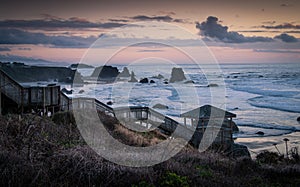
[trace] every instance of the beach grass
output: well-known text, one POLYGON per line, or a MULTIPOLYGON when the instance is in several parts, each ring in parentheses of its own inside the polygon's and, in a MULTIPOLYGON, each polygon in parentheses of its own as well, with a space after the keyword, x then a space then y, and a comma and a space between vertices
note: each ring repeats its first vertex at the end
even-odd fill
MULTIPOLYGON (((153 166, 136 168, 117 165, 97 155, 83 140, 70 113, 59 113, 51 119, 32 115, 10 115, 2 116, 0 120, 0 186, 7 186, 300 186, 300 163, 294 158, 286 159, 266 154, 255 160, 247 158, 234 158, 212 151, 201 153, 189 146, 186 147, 175 156, 168 160, 153 166)), ((137 133, 122 126, 113 117, 100 114, 108 131, 120 142, 136 146, 148 146, 156 144, 164 140, 164 136, 158 132, 137 133)))

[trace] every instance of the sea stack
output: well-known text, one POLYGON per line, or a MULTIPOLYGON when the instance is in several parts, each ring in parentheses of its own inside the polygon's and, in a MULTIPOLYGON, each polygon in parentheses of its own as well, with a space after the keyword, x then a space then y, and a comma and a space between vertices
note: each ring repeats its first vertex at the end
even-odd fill
POLYGON ((138 82, 138 81, 135 77, 135 75, 133 71, 131 73, 131 77, 129 81, 127 82, 138 82))
POLYGON ((186 80, 186 78, 182 69, 183 68, 173 68, 172 70, 171 77, 169 82, 171 83, 178 82, 185 80, 186 80))
POLYGON ((124 67, 123 70, 119 75, 119 77, 130 77, 130 75, 129 71, 127 67, 124 67))
POLYGON ((92 77, 98 77, 98 79, 115 79, 119 74, 119 72, 117 68, 116 67, 108 66, 104 65, 106 66, 102 66, 95 68, 95 69, 91 76, 92 77))
POLYGON ((149 82, 148 78, 143 78, 138 82, 143 83, 149 83, 149 82))

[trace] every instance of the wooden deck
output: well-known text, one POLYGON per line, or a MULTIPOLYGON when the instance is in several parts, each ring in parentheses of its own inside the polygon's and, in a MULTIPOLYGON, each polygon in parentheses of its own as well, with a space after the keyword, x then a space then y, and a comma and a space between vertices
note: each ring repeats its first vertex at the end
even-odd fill
MULTIPOLYGON (((24 109, 42 109, 44 115, 49 111, 53 114, 58 111, 66 111, 89 108, 104 112, 109 115, 114 116, 121 120, 128 121, 137 121, 141 124, 145 123, 161 130, 165 133, 173 136, 174 137, 180 137, 190 142, 192 138, 198 141, 202 139, 203 134, 207 127, 197 128, 180 123, 171 118, 160 113, 148 107, 133 106, 113 108, 105 104, 94 98, 81 97, 79 98, 69 98, 67 95, 60 91, 60 86, 55 85, 37 86, 29 86, 27 87, 18 83, 0 69, 0 87, 1 93, 16 103, 21 111, 21 113, 25 112, 24 109)), ((232 129, 223 128, 216 130, 219 134, 215 142, 224 143, 232 140, 232 129), (227 135, 229 131, 231 135, 227 135)))
POLYGON ((45 85, 25 86, 20 84, 13 79, 0 69, 0 90, 2 94, 3 94, 17 104, 19 109, 22 113, 29 109, 42 109, 46 110, 51 108, 51 110, 60 105, 60 86, 56 85, 45 85))

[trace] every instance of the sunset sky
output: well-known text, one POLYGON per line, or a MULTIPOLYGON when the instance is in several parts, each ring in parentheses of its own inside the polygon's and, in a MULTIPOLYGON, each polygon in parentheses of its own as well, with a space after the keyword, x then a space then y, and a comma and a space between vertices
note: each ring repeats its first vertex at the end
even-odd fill
MULTIPOLYGON (((140 22, 158 21, 176 25, 185 29, 203 40, 220 63, 270 63, 289 62, 300 63, 300 0, 274 0, 270 1, 262 0, 243 1, 239 0, 183 1, 155 0, 151 1, 139 0, 108 1, 92 0, 81 1, 77 0, 60 1, 56 0, 49 1, 31 0, 25 1, 3 0, 0 9, 0 61, 40 62, 59 62, 78 63, 91 44, 101 36, 107 35, 114 30, 128 24, 135 26, 140 22)), ((193 44, 186 43, 185 47, 193 48, 193 44)), ((141 51, 149 53, 144 45, 141 51)), ((133 41, 135 36, 131 36, 133 41)))

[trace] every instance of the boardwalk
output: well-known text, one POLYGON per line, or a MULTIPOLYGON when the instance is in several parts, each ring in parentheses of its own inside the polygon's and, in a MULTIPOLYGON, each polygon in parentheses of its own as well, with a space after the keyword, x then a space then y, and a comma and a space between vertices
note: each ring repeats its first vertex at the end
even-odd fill
MULTIPOLYGON (((70 98, 64 93, 60 91, 60 86, 56 85, 42 85, 28 86, 17 82, 0 69, 0 83, 1 95, 5 96, 11 103, 14 103, 20 113, 28 112, 33 110, 40 111, 45 115, 49 112, 54 113, 60 111, 70 111, 78 109, 95 109, 117 118, 121 123, 133 125, 138 124, 152 129, 157 128, 166 134, 185 139, 185 140, 199 143, 202 138, 205 131, 208 128, 203 121, 202 117, 198 113, 201 112, 203 107, 193 110, 182 115, 184 119, 188 117, 193 118, 191 127, 185 124, 187 123, 182 124, 169 117, 162 114, 148 107, 135 106, 121 107, 113 108, 105 104, 94 98, 83 97, 77 98, 70 98), (201 128, 198 127, 199 119, 202 121, 201 128), (196 116, 193 114, 196 112, 196 116)), ((232 119, 235 115, 230 113, 229 126, 223 126, 216 132, 220 134, 216 139, 219 143, 223 144, 228 142, 232 142, 232 127, 231 123, 232 119)), ((0 108, 4 105, 1 102, 0 108)), ((229 113, 224 110, 225 114, 229 114, 229 113)), ((209 114, 206 116, 209 121, 209 114)))
MULTIPOLYGON (((31 109, 39 110, 43 110, 45 112, 51 109, 52 113, 59 110, 60 100, 60 86, 56 85, 38 85, 30 86, 25 84, 21 84, 17 82, 0 69, 0 85, 1 95, 5 96, 9 102, 15 104, 19 112, 23 113, 31 109)), ((3 100, 5 99, 1 99, 1 101, 3 100)))

